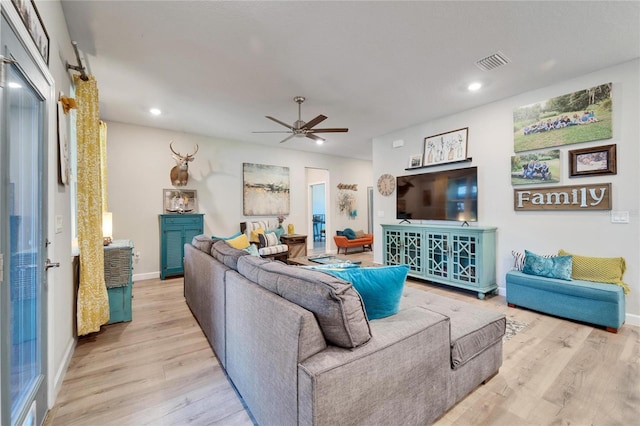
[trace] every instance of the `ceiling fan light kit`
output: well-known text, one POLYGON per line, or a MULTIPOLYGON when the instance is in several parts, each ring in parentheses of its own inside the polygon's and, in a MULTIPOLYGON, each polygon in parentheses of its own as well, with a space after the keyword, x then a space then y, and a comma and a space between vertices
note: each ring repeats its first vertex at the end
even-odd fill
POLYGON ((316 133, 327 133, 348 132, 348 128, 333 128, 315 129, 314 127, 323 121, 327 119, 327 116, 321 114, 307 122, 304 122, 301 117, 301 104, 305 101, 305 97, 297 96, 292 99, 298 104, 298 119, 291 125, 270 116, 264 116, 267 118, 289 129, 288 131, 264 131, 252 132, 255 133, 291 133, 279 143, 283 143, 295 137, 299 138, 304 137, 314 140, 319 145, 324 143, 325 139, 315 134, 316 133))

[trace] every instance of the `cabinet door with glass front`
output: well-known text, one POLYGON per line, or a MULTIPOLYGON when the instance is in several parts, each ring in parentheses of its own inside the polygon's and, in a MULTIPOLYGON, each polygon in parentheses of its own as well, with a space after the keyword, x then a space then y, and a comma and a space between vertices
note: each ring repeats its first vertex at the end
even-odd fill
POLYGON ((426 256, 426 265, 425 277, 435 279, 444 279, 462 284, 475 285, 478 283, 478 278, 476 268, 478 261, 480 242, 480 236, 454 233, 432 232, 427 232, 426 239, 427 243, 426 256))
POLYGON ((409 274, 414 275, 422 275, 424 269, 423 252, 423 248, 424 233, 422 229, 406 229, 400 228, 384 227, 384 262, 388 265, 397 265, 401 264, 409 266, 410 269, 409 274))

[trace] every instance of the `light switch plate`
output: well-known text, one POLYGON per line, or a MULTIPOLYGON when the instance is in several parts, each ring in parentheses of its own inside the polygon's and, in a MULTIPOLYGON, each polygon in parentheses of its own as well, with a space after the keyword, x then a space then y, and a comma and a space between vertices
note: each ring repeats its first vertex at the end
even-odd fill
POLYGON ((55 218, 55 233, 58 234, 62 232, 63 228, 63 219, 61 215, 56 215, 55 218))
POLYGON ((611 211, 611 223, 629 223, 629 211, 611 211))

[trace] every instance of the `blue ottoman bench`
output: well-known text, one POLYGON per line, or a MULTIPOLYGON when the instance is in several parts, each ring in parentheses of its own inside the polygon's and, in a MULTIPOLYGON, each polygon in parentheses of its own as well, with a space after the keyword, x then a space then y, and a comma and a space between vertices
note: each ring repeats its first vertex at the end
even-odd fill
POLYGON ((560 317, 605 327, 607 331, 616 333, 625 321, 625 295, 622 287, 614 284, 602 283, 578 280, 569 281, 526 274, 519 271, 509 271, 506 275, 507 304, 511 307, 521 307, 560 317))

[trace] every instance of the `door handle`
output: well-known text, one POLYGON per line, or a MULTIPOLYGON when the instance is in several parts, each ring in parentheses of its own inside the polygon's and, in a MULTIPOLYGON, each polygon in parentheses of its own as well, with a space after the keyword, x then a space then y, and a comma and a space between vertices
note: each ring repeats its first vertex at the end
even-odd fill
POLYGON ((45 266, 46 270, 48 270, 51 268, 56 268, 60 267, 60 263, 58 262, 51 262, 51 260, 47 258, 45 266))

